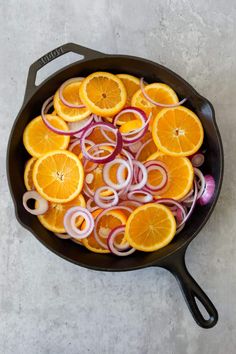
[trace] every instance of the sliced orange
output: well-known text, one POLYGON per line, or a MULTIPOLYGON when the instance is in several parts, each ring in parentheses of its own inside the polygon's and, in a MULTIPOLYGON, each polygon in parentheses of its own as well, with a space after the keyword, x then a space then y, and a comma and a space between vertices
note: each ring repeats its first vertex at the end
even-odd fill
POLYGON ((136 91, 139 90, 140 86, 140 79, 137 78, 137 77, 127 74, 117 74, 117 77, 119 77, 123 83, 125 87, 127 93, 127 97, 126 101, 125 106, 130 106, 131 104, 131 100, 136 91))
MULTIPOLYGON (((47 128, 42 119, 40 115, 31 121, 26 127, 23 134, 23 142, 25 147, 29 154, 37 158, 52 150, 60 149, 64 150, 67 149, 70 140, 70 136, 59 135, 47 128)), ((48 121, 56 128, 63 130, 68 131, 68 127, 66 123, 60 117, 51 115, 46 115, 48 121)))
MULTIPOLYGON (((179 101, 177 96, 175 92, 172 88, 165 84, 161 83, 154 83, 150 84, 145 87, 145 91, 151 99, 155 100, 157 102, 165 104, 171 104, 178 103, 179 101)), ((157 113, 159 112, 164 108, 156 106, 149 102, 144 96, 140 88, 134 95, 132 98, 131 102, 132 106, 137 107, 141 109, 145 112, 148 117, 152 111, 152 115, 151 120, 149 125, 152 126, 153 120, 157 113)))
POLYGON ((44 155, 36 161, 33 170, 33 181, 36 189, 40 195, 49 201, 57 203, 65 203, 74 199, 81 191, 83 185, 84 175, 83 167, 78 157, 69 151, 54 150, 44 155))
POLYGON ((174 156, 189 156, 195 153, 201 146, 203 141, 204 133, 202 125, 200 120, 195 113, 185 107, 181 106, 180 107, 170 108, 163 109, 156 117, 153 124, 152 131, 153 139, 156 145, 163 153, 174 156))
POLYGON ((37 158, 33 157, 32 158, 28 160, 25 167, 24 176, 24 182, 27 190, 32 190, 34 187, 32 173, 33 175, 33 169, 34 165, 37 160, 37 158))
MULTIPOLYGON (((58 115, 65 120, 69 122, 73 122, 81 120, 85 118, 91 113, 89 109, 87 107, 83 108, 71 108, 63 104, 59 97, 59 91, 58 89, 54 96, 54 108, 58 115)), ((81 81, 78 81, 71 83, 66 86, 63 91, 63 96, 68 102, 72 104, 81 105, 82 103, 81 99, 80 98, 79 89, 81 85, 81 81)))
MULTIPOLYGON (((120 78, 124 85, 126 89, 127 95, 126 104, 125 102, 125 107, 131 106, 131 100, 136 91, 139 90, 140 86, 140 80, 136 77, 131 75, 125 74, 118 74, 117 76, 120 78)), ((118 125, 120 125, 124 123, 134 119, 134 115, 131 113, 124 113, 117 122, 118 125)))
MULTIPOLYGON (((64 216, 67 210, 71 208, 71 207, 78 206, 85 207, 86 205, 84 197, 81 194, 71 201, 67 203, 59 203, 49 202, 49 208, 48 210, 45 214, 38 216, 38 218, 42 225, 47 229, 53 232, 60 233, 65 233, 66 231, 64 227, 64 216)), ((80 219, 77 225, 78 226, 80 221, 80 219)))
MULTIPOLYGON (((166 188, 161 191, 157 192, 156 197, 159 198, 172 198, 176 200, 179 200, 185 196, 189 192, 192 187, 194 175, 194 173, 192 165, 188 158, 184 157, 175 157, 156 152, 147 159, 152 160, 160 161, 164 163, 166 167, 168 175, 168 180, 166 188)), ((159 171, 152 171, 149 175, 148 180, 151 184, 158 185, 161 181, 161 175, 159 171)))
POLYGON ((121 80, 117 76, 107 72, 95 72, 86 77, 82 82, 81 86, 79 91, 82 102, 94 113, 105 117, 109 117, 114 115, 120 111, 124 106, 126 102, 127 95, 125 87, 121 80))
MULTIPOLYGON (((97 228, 97 232, 100 237, 107 237, 112 229, 116 228, 116 227, 121 225, 125 225, 127 220, 127 217, 123 211, 118 209, 112 209, 114 210, 107 211, 105 215, 102 216, 98 223, 97 228)), ((116 239, 117 244, 122 243, 125 241, 124 235, 119 235, 116 239)))
MULTIPOLYGON (((110 251, 109 250, 102 247, 96 240, 94 236, 94 230, 88 237, 82 240, 81 240, 84 246, 89 250, 96 253, 110 253, 110 251)), ((92 213, 94 220, 102 211, 102 209, 98 209, 92 213)), ((83 225, 82 226, 83 228, 83 225)))
POLYGON ((134 210, 127 220, 125 231, 125 236, 130 245, 138 250, 149 252, 157 250, 165 246, 171 242, 175 234, 176 230, 176 224, 175 219, 170 209, 163 205, 150 203, 141 206, 134 210))

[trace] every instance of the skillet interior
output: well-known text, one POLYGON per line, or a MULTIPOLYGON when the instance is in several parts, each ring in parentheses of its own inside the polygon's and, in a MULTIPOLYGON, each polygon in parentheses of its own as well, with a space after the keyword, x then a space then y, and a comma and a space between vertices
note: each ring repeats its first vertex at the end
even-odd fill
POLYGON ((29 230, 49 249, 60 256, 79 265, 97 270, 119 271, 130 270, 160 264, 162 260, 188 244, 197 234, 207 221, 216 203, 220 190, 223 171, 223 154, 220 136, 215 122, 213 106, 180 77, 166 68, 157 64, 144 59, 126 56, 106 56, 95 59, 79 61, 70 65, 51 76, 39 86, 37 90, 23 106, 16 120, 9 140, 7 161, 8 179, 16 210, 17 217, 20 223, 29 230), (177 93, 180 98, 189 97, 186 106, 193 110, 200 118, 204 128, 205 134, 204 146, 207 150, 204 172, 212 174, 216 181, 216 191, 212 203, 204 207, 197 207, 190 220, 186 225, 183 231, 166 247, 158 251, 151 253, 137 252, 128 257, 115 257, 111 255, 102 255, 93 253, 72 242, 58 239, 41 225, 36 217, 27 213, 22 206, 22 196, 25 191, 23 176, 25 163, 29 157, 22 143, 22 137, 24 129, 30 120, 39 114, 43 101, 54 93, 61 83, 74 76, 85 76, 90 73, 99 70, 117 73, 129 73, 139 77, 143 76, 150 83, 156 81, 164 82, 172 87, 177 93))

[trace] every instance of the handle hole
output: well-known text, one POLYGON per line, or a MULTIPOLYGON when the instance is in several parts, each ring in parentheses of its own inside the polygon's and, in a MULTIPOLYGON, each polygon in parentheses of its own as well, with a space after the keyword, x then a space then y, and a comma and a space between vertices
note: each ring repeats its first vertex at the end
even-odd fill
POLYGON ((70 52, 66 53, 59 57, 48 63, 37 72, 36 78, 35 82, 36 86, 40 85, 44 80, 57 71, 66 66, 77 61, 84 59, 84 56, 76 53, 70 52))
POLYGON ((199 310, 201 314, 205 321, 206 319, 206 321, 210 320, 210 316, 206 309, 200 300, 195 296, 194 295, 194 299, 199 310))

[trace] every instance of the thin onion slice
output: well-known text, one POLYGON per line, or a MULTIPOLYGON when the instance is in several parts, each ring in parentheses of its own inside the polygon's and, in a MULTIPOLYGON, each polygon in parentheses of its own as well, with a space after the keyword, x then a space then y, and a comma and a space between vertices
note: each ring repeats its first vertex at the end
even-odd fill
POLYGON ((126 250, 129 246, 125 245, 125 248, 121 247, 118 248, 120 248, 119 250, 116 246, 115 248, 115 238, 122 233, 126 232, 125 231, 125 226, 121 225, 123 226, 119 226, 113 229, 108 236, 107 241, 107 245, 111 253, 112 253, 118 256, 127 256, 135 252, 136 250, 137 249, 133 248, 132 247, 127 250, 126 250), (123 251, 120 249, 124 249, 123 251))
POLYGON ((141 190, 136 190, 129 192, 127 195, 128 199, 140 202, 144 204, 144 203, 148 203, 152 201, 153 200, 153 196, 149 193, 147 191, 141 190))
MULTIPOLYGON (((156 170, 160 172, 162 176, 162 179, 159 185, 156 185, 156 186, 149 183, 148 178, 145 186, 145 190, 147 189, 148 191, 153 192, 159 191, 164 189, 166 186, 168 182, 168 174, 166 165, 160 161, 155 161, 152 160, 145 162, 144 165, 145 166, 147 171, 147 176, 149 172, 156 170)), ((140 175, 138 175, 138 179, 140 179, 140 175)))
MULTIPOLYGON (((116 210, 123 210, 127 211, 132 212, 132 209, 126 206, 117 205, 117 206, 112 207, 105 209, 96 217, 95 221, 94 232, 94 236, 96 240, 100 246, 106 249, 108 249, 107 243, 103 242, 103 240, 101 240, 101 236, 98 235, 98 226, 99 222, 103 216, 107 214, 109 211, 116 210)), ((102 236, 102 238, 107 239, 108 235, 104 236, 102 236)))
MULTIPOLYGON (((132 179, 132 172, 131 168, 129 164, 126 160, 119 158, 117 158, 104 165, 103 172, 103 178, 105 183, 109 186, 116 190, 120 190, 125 188, 129 184, 132 179), (126 170, 127 168, 128 174, 126 180, 123 180, 123 183, 114 183, 111 179, 109 175, 110 170, 115 164, 119 164, 125 166, 126 170)), ((119 180, 121 180, 120 177, 119 180)))
POLYGON ((85 78, 81 77, 74 77, 76 78, 72 78, 66 81, 60 86, 59 91, 59 97, 63 104, 68 107, 70 108, 74 108, 78 109, 81 108, 85 108, 86 106, 82 104, 79 105, 73 104, 69 102, 64 98, 63 93, 64 88, 72 83, 76 82, 80 82, 85 78))
POLYGON ((67 233, 72 237, 76 239, 81 239, 85 238, 90 235, 93 230, 94 226, 94 221, 93 217, 89 211, 85 208, 77 206, 71 208, 65 213, 64 218, 64 226, 67 233), (76 225, 76 220, 79 216, 80 217, 84 218, 86 224, 84 229, 82 230, 78 229, 76 225))
POLYGON ((38 192, 32 190, 24 193, 23 196, 22 201, 23 199, 23 205, 26 210, 31 214, 34 215, 42 215, 46 213, 48 209, 49 205, 48 206, 48 201, 41 196, 38 192), (32 199, 38 202, 38 206, 36 208, 32 209, 27 205, 27 202, 32 199))
POLYGON ((166 108, 172 108, 177 107, 181 105, 187 101, 187 98, 182 99, 182 100, 177 103, 173 104, 163 104, 159 102, 157 102, 150 98, 150 96, 146 93, 144 83, 144 78, 141 78, 140 81, 140 86, 143 96, 151 103, 156 106, 166 108))
POLYGON ((197 200, 198 192, 196 179, 194 179, 194 196, 190 209, 186 215, 178 226, 179 229, 182 225, 184 225, 191 215, 195 207, 197 200))
POLYGON ((206 175, 205 178, 205 188, 201 196, 198 200, 198 203, 203 206, 204 205, 208 204, 211 201, 214 194, 215 188, 215 182, 214 178, 210 175, 206 175))
POLYGON ((173 205, 177 207, 176 213, 178 212, 178 208, 181 211, 182 215, 181 220, 182 220, 186 218, 186 211, 184 207, 183 207, 181 203, 171 198, 160 198, 155 201, 156 204, 162 204, 167 205, 171 210, 171 206, 173 205))
POLYGON ((41 111, 41 116, 45 125, 52 131, 57 134, 62 135, 71 136, 75 135, 84 130, 88 128, 88 126, 84 127, 82 131, 81 127, 73 130, 69 130, 67 131, 56 128, 47 120, 46 113, 51 105, 51 101, 52 101, 54 96, 51 96, 43 103, 41 111))
MULTIPOLYGON (((99 123, 94 123, 85 129, 81 138, 81 147, 83 155, 85 158, 91 161, 99 163, 106 163, 111 161, 114 160, 115 156, 122 150, 122 138, 121 134, 117 128, 116 128, 111 124, 110 123, 98 122, 99 123), (113 132, 116 136, 116 141, 114 149, 108 156, 104 157, 96 157, 92 155, 87 151, 85 143, 86 142, 86 138, 90 135, 95 128, 106 129, 113 132)), ((104 144, 98 144, 101 145, 106 145, 104 144)))
POLYGON ((194 154, 191 158, 191 162, 193 166, 193 167, 197 167, 197 168, 203 165, 203 164, 205 160, 205 156, 201 153, 198 153, 194 154))
POLYGON ((140 109, 136 107, 126 107, 117 114, 113 119, 113 125, 116 126, 116 123, 122 115, 128 113, 132 113, 138 115, 140 119, 142 122, 142 127, 128 133, 122 133, 123 142, 127 144, 134 143, 141 139, 143 137, 147 130, 149 121, 150 121, 151 115, 147 118, 145 112, 140 109))
POLYGON ((95 203, 101 208, 104 209, 114 206, 118 204, 119 198, 117 193, 115 189, 109 186, 102 186, 95 191, 94 198, 95 203), (108 191, 106 190, 110 190, 113 194, 112 196, 103 197, 101 196, 101 192, 108 191), (108 199, 108 203, 107 201, 108 199), (109 201, 110 200, 112 201, 109 201))
POLYGON ((136 160, 131 161, 133 162, 134 168, 135 166, 137 167, 139 171, 138 173, 141 172, 142 176, 142 177, 139 182, 135 184, 131 184, 130 188, 129 186, 129 191, 139 190, 143 188, 146 185, 148 176, 146 167, 140 162, 136 160))

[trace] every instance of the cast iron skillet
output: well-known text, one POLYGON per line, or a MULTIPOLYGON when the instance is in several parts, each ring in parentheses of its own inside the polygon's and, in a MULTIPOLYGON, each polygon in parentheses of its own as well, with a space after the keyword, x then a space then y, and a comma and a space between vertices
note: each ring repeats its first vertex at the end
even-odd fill
POLYGON ((15 206, 16 216, 21 225, 33 233, 39 241, 43 243, 46 247, 61 257, 78 265, 96 270, 107 271, 128 271, 153 266, 163 267, 171 272, 177 279, 189 308, 196 322, 203 328, 213 327, 217 323, 218 315, 213 304, 189 273, 185 264, 185 253, 188 245, 204 226, 213 211, 219 195, 223 176, 223 150, 220 135, 216 124, 214 110, 210 102, 196 92, 187 82, 170 70, 156 63, 141 58, 123 55, 107 55, 72 43, 68 43, 50 52, 31 65, 29 71, 23 105, 16 119, 9 138, 7 158, 7 171, 10 190, 15 206), (62 82, 72 77, 79 76, 85 76, 92 72, 101 70, 116 73, 129 73, 139 77, 143 76, 147 82, 163 82, 171 86, 178 94, 180 98, 189 97, 186 106, 195 111, 201 120, 205 131, 205 139, 204 144, 207 151, 206 156, 205 171, 213 175, 216 182, 216 190, 213 200, 209 205, 202 207, 197 207, 190 220, 186 225, 183 231, 166 247, 158 251, 151 253, 138 252, 128 257, 117 257, 110 255, 95 254, 72 242, 59 239, 55 237, 40 224, 36 217, 27 213, 22 206, 22 196, 25 191, 23 177, 25 162, 29 157, 22 144, 22 134, 28 122, 34 117, 40 114, 40 109, 44 100, 53 94, 62 82), (39 86, 34 85, 38 70, 51 61, 67 52, 73 52, 82 55, 84 59, 67 66, 53 74, 39 86), (200 310, 196 299, 203 305, 209 316, 205 319, 200 310))

